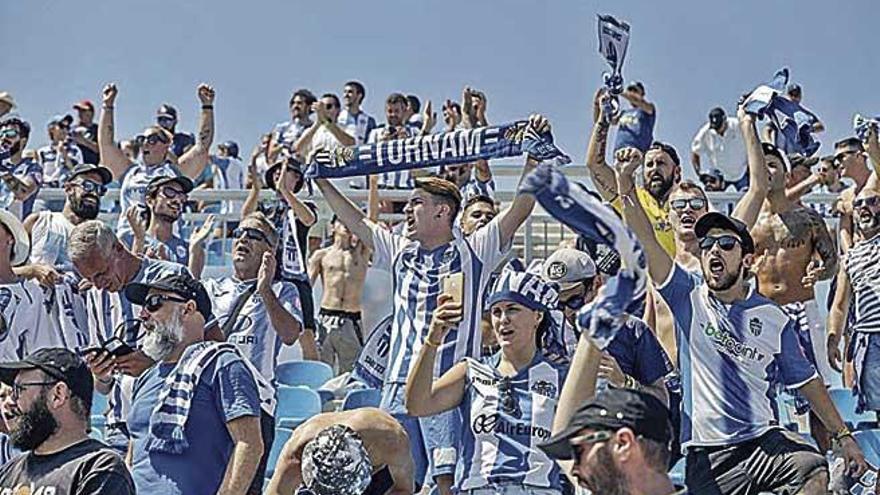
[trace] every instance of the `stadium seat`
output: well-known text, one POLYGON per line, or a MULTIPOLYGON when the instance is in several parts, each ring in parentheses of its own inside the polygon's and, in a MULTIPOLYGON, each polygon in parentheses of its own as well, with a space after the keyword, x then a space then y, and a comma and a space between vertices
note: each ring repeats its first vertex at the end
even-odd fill
POLYGON ((287 361, 279 364, 276 369, 276 379, 279 384, 294 386, 304 386, 316 391, 323 384, 333 377, 333 371, 331 367, 323 362, 315 361, 287 361))
POLYGON ((875 467, 880 466, 880 429, 874 429, 870 430, 863 430, 854 432, 853 435, 859 445, 862 449, 868 463, 875 467))
POLYGON ((281 452, 284 446, 290 438, 293 432, 293 429, 281 428, 276 428, 275 433, 275 437, 269 454, 265 476, 268 479, 272 477, 281 452))
POLYGON ((342 410, 348 410, 366 407, 378 407, 381 399, 381 391, 377 389, 363 389, 359 390, 353 390, 347 393, 342 405, 342 410))
POLYGON ((315 391, 303 386, 292 386, 278 385, 277 392, 276 425, 279 427, 293 429, 300 424, 309 418, 321 412, 322 408, 321 400, 319 396, 315 391))
POLYGON ((874 414, 868 413, 856 414, 856 410, 857 400, 851 389, 834 388, 829 390, 829 394, 845 423, 853 430, 860 429, 868 429, 877 427, 877 420, 874 414))
POLYGON ((677 462, 669 472, 669 476, 673 484, 677 486, 684 486, 685 478, 685 459, 683 458, 677 462))

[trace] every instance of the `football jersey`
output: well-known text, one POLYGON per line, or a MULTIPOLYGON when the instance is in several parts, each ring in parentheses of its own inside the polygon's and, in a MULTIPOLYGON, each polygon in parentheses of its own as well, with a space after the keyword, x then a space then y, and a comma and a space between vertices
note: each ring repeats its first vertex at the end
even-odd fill
POLYGON ((337 125, 343 129, 348 134, 354 138, 357 145, 366 143, 370 133, 376 126, 376 122, 373 117, 362 111, 355 116, 349 113, 348 109, 342 109, 337 118, 337 125))
POLYGON ((8 210, 18 218, 22 220, 28 216, 31 212, 39 190, 42 186, 43 180, 43 168, 37 160, 29 159, 23 159, 17 164, 13 164, 6 160, 0 160, 0 171, 7 171, 20 181, 29 178, 37 184, 37 189, 29 196, 22 201, 15 198, 14 194, 9 188, 5 181, 0 180, 0 207, 8 210))
POLYGON ((83 162, 83 155, 79 147, 72 141, 66 141, 65 146, 70 163, 70 166, 66 165, 64 159, 58 154, 54 145, 48 145, 41 148, 37 151, 38 158, 43 167, 44 177, 44 183, 53 187, 61 187, 71 171, 75 167, 83 162))
MULTIPOLYGON (((144 253, 150 250, 163 251, 168 256, 167 261, 187 266, 189 261, 189 244, 178 236, 173 234, 169 240, 165 242, 159 240, 146 232, 144 239, 144 253)), ((121 242, 129 248, 133 245, 133 234, 130 230, 120 237, 121 242)))
POLYGON ((31 280, 20 280, 9 284, 0 284, 0 325, 0 362, 18 361, 37 349, 45 347, 63 347, 63 342, 60 335, 51 333, 45 318, 43 292, 39 284, 31 280))
POLYGON ((463 204, 471 198, 478 196, 482 196, 494 199, 495 183, 493 178, 486 182, 483 182, 477 179, 476 176, 472 176, 470 180, 461 188, 462 202, 463 204))
POLYGON ((309 120, 298 120, 281 122, 275 125, 272 132, 274 141, 278 144, 292 149, 293 146, 306 129, 310 128, 313 123, 309 120))
POLYGON ((854 319, 853 330, 860 332, 880 332, 880 234, 868 240, 862 241, 851 248, 844 256, 844 267, 849 278, 852 290, 853 299, 854 319))
POLYGON ((120 202, 121 212, 117 221, 117 236, 121 238, 131 230, 125 213, 129 207, 138 204, 145 204, 145 195, 147 186, 152 178, 160 176, 173 177, 180 175, 176 167, 169 160, 156 165, 148 166, 141 161, 133 164, 126 173, 122 181, 120 192, 120 202))
POLYGON ((658 291, 669 307, 674 317, 683 398, 682 407, 681 442, 683 447, 729 445, 755 438, 778 426, 775 390, 779 383, 789 388, 798 388, 819 376, 805 356, 797 338, 794 321, 777 305, 751 289, 745 299, 726 304, 711 294, 700 274, 689 272, 675 263, 667 280, 658 287, 658 291))
MULTIPOLYGON (((384 172, 379 176, 378 185, 383 188, 402 189, 411 189, 415 186, 409 170, 398 170, 390 172, 384 172)), ((375 143, 379 141, 385 130, 387 124, 382 124, 372 130, 368 136, 367 143, 375 143)), ((415 137, 418 133, 418 128, 407 125, 404 127, 407 133, 407 137, 415 137)))
POLYGON ((74 267, 67 254, 67 243, 74 226, 61 212, 55 212, 44 211, 39 213, 31 229, 31 235, 32 245, 30 259, 30 263, 49 265, 64 271, 73 271, 74 267))
POLYGON ((499 374, 496 367, 501 357, 497 355, 487 364, 467 358, 467 370, 463 400, 459 407, 463 423, 461 440, 455 479, 458 490, 468 490, 486 487, 493 483, 513 483, 533 487, 560 489, 560 470, 558 464, 536 446, 550 439, 555 411, 567 372, 566 368, 548 363, 538 351, 532 362, 513 376, 505 377, 499 374))
MULTIPOLYGON (((236 345, 244 356, 255 366, 265 379, 274 383, 277 360, 283 344, 271 322, 262 298, 258 293, 254 292, 243 305, 236 322, 227 336, 227 341, 236 345)), ((239 298, 247 289, 255 284, 256 280, 240 281, 231 276, 218 279, 207 279, 202 281, 211 299, 214 314, 218 318, 220 327, 223 328, 239 298)), ((284 308, 302 325, 303 319, 299 294, 295 285, 286 281, 276 281, 273 285, 273 291, 284 308)))
MULTIPOLYGON (((668 218, 668 207, 660 204, 646 189, 637 186, 636 193, 638 198, 653 228, 656 239, 670 256, 674 258, 676 250, 673 230, 668 218)), ((617 197, 612 203, 613 208, 619 213, 622 213, 622 205, 621 198, 617 197)))

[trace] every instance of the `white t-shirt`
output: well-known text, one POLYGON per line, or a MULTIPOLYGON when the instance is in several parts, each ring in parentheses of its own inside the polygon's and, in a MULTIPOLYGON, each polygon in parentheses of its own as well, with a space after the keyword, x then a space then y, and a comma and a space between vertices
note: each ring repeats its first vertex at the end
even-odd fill
POLYGON ((727 128, 723 135, 710 128, 708 123, 704 124, 695 137, 692 143, 691 150, 700 156, 702 170, 714 168, 722 172, 726 181, 734 182, 742 178, 747 170, 747 154, 738 119, 731 117, 727 117, 727 128))

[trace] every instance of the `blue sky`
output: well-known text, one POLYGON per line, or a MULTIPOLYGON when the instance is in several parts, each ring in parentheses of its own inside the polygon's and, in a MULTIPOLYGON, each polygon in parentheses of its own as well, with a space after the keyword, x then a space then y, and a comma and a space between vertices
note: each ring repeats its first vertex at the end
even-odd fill
POLYGON ((558 142, 580 163, 585 153, 591 98, 605 67, 596 50, 595 14, 610 13, 630 22, 633 30, 624 76, 645 81, 649 98, 659 106, 655 137, 674 143, 682 155, 712 106, 721 105, 731 111, 738 95, 766 79, 780 66, 790 66, 794 80, 804 85, 804 103, 822 118, 829 130, 821 136, 824 154, 835 140, 850 133, 853 112, 880 114, 876 25, 880 12, 880 2, 758 1, 537 1, 533 0, 485 1, 464 0, 422 1, 193 1, 28 0, 0 2, 0 43, 5 49, 0 61, 0 89, 14 93, 22 115, 34 124, 32 146, 45 142, 45 123, 52 114, 68 111, 73 102, 87 97, 99 104, 101 86, 108 81, 118 82, 117 137, 132 135, 151 122, 158 104, 167 101, 179 107, 183 129, 194 130, 198 106, 194 87, 203 80, 216 87, 217 141, 235 138, 247 154, 261 132, 287 117, 287 101, 294 88, 307 87, 317 93, 340 92, 345 79, 356 78, 367 84, 367 111, 382 118, 384 97, 391 91, 415 93, 436 103, 459 95, 466 83, 488 92, 490 121, 514 120, 540 110, 551 118, 558 142))

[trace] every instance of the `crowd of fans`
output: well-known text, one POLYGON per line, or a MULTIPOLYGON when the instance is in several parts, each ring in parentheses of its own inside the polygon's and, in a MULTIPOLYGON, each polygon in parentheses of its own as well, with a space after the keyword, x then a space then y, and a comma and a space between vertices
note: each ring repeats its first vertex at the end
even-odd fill
MULTIPOLYGON (((122 141, 113 128, 119 87, 107 83, 98 109, 87 99, 49 121, 43 147, 9 92, 0 93, 0 378, 4 386, 0 493, 138 493, 405 494, 433 490, 440 494, 669 494, 827 493, 839 458, 846 482, 854 486, 870 468, 850 429, 827 392, 839 372, 855 396, 858 413, 880 411, 880 273, 877 268, 880 227, 880 149, 876 128, 834 144, 834 154, 793 153, 780 129, 762 122, 742 105, 712 108, 691 143, 690 160, 700 183, 683 179, 682 154, 652 132, 662 108, 648 100, 645 84, 634 81, 620 95, 631 107, 606 116, 608 90, 596 91, 586 164, 591 192, 615 210, 643 247, 650 286, 618 316, 622 326, 607 346, 598 344, 578 322, 601 292, 613 290, 623 261, 611 247, 583 237, 526 266, 510 251, 515 236, 534 209, 535 197, 519 191, 507 206, 494 200, 495 184, 487 159, 422 170, 384 172, 352 183, 369 191, 366 207, 353 202, 329 179, 312 180, 334 215, 320 250, 309 247, 320 209, 304 194, 305 172, 314 152, 488 125, 486 94, 466 86, 460 101, 445 100, 438 118, 430 102, 397 92, 386 97, 384 123, 365 112, 366 86, 349 80, 338 95, 297 89, 288 102, 291 120, 274 125, 247 158, 233 140, 214 146, 214 89, 198 86, 199 122, 195 135, 178 129, 178 109, 165 103, 142 134, 122 141), (338 375, 326 386, 338 395, 365 387, 379 390, 377 407, 328 412, 307 418, 271 456, 284 412, 276 402, 280 350, 293 345, 299 359, 325 361, 338 375), (364 329, 361 299, 370 269, 391 272, 392 314, 373 330, 364 329), (216 233, 232 239, 226 276, 204 277, 207 243, 216 233), (196 189, 249 190, 245 200, 190 201, 196 189), (789 403, 808 418, 810 436, 791 431, 779 418, 789 403), (707 191, 740 190, 742 195, 728 215, 711 202, 707 191), (833 207, 821 212, 801 201, 810 191, 840 194, 833 207), (212 216, 195 229, 180 222, 185 211, 237 216, 221 224, 212 216), (814 285, 833 278, 827 322, 821 316, 814 285), (99 440, 88 437, 93 413, 107 417, 99 440), (684 456, 684 488, 666 474, 684 456), (95 393, 109 398, 107 411, 90 411, 95 393), (411 190, 406 201, 383 198, 386 189, 411 190), (63 190, 64 200, 38 198, 43 187, 63 190), (101 212, 119 213, 112 225, 98 220, 101 212), (320 280, 323 289, 316 305, 312 287, 320 280), (101 198, 116 187, 117 201, 101 198)), ((538 133, 550 132, 548 119, 534 114, 527 124, 538 133)), ((792 83, 781 96, 801 106, 803 89, 792 83)), ((521 177, 527 177, 540 163, 526 153, 521 177)), ((812 113, 811 134, 825 131, 812 113)))

